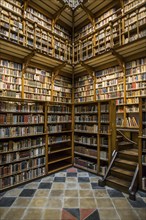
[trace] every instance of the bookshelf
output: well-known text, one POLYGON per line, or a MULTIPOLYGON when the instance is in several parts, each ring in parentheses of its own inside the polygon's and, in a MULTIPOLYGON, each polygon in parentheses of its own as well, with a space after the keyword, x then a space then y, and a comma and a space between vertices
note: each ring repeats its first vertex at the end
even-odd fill
POLYGON ((58 75, 54 78, 53 83, 53 102, 59 102, 68 103, 72 103, 72 79, 69 77, 62 75, 58 75))
POLYGON ((140 170, 139 174, 140 186, 142 190, 146 191, 146 171, 145 173, 146 169, 146 98, 144 97, 142 98, 140 98, 140 113, 139 111, 140 117, 139 115, 140 120, 141 124, 140 122, 139 137, 139 162, 140 170))
POLYGON ((0 160, 0 171, 1 169, 0 183, 1 189, 6 189, 12 186, 15 186, 19 184, 45 175, 45 145, 44 122, 44 106, 40 103, 26 102, 16 101, 4 101, 0 103, 0 153, 1 151, 0 160))
POLYGON ((22 64, 16 62, 12 62, 4 59, 1 59, 0 62, 0 96, 5 97, 21 98, 22 84, 22 64))
POLYGON ((98 173, 101 175, 105 175, 107 168, 111 160, 112 153, 116 146, 115 147, 116 135, 115 123, 116 115, 116 107, 114 99, 109 101, 106 101, 100 102, 99 109, 99 114, 98 133, 98 173))
POLYGON ((47 128, 48 132, 47 143, 47 158, 48 163, 47 167, 48 173, 51 173, 63 168, 65 168, 71 166, 72 162, 72 105, 68 104, 59 104, 50 103, 47 108, 47 128))
POLYGON ((76 76, 75 79, 74 97, 74 101, 75 103, 82 102, 89 102, 94 101, 94 81, 93 77, 88 74, 82 75, 84 76, 76 76))
POLYGON ((97 142, 98 122, 98 105, 95 103, 91 104, 85 104, 79 105, 81 104, 75 104, 75 114, 74 121, 75 119, 74 132, 74 162, 75 166, 77 166, 81 168, 86 169, 93 172, 93 173, 97 173, 97 142))
POLYGON ((115 147, 115 134, 114 130, 115 130, 113 121, 115 120, 115 101, 102 101, 100 102, 90 103, 90 105, 85 103, 75 104, 75 122, 74 129, 75 127, 74 134, 75 134, 74 139, 74 165, 87 170, 97 174, 104 175, 106 171, 108 165, 111 159, 111 154, 115 147))
POLYGON ((1 14, 1 22, 0 24, 1 28, 1 32, 0 36, 4 39, 9 41, 31 49, 36 49, 37 51, 47 55, 53 58, 56 58, 62 61, 66 61, 71 64, 72 62, 72 50, 71 35, 70 31, 65 28, 57 23, 53 27, 52 17, 50 18, 46 14, 42 13, 40 7, 39 9, 31 6, 25 7, 19 0, 14 1, 10 0, 0 0, 1 14))
POLYGON ((75 45, 74 64, 78 64, 81 61, 85 61, 107 52, 112 48, 117 48, 142 38, 145 38, 146 34, 145 27, 145 0, 139 1, 131 1, 121 1, 121 7, 117 4, 113 7, 112 5, 103 10, 102 14, 98 12, 98 16, 94 18, 95 20, 95 25, 89 23, 83 26, 78 28, 75 32, 74 41, 75 39, 75 45))
POLYGON ((52 74, 47 71, 46 70, 33 67, 31 67, 31 66, 26 68, 26 71, 24 75, 24 97, 25 99, 38 100, 47 101, 51 101, 51 88, 52 90, 51 83, 51 78, 52 74))

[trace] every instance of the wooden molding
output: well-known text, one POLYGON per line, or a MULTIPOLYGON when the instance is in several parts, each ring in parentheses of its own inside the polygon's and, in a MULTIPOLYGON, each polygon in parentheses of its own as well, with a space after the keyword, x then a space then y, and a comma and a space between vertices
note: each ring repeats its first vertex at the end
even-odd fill
POLYGON ((111 51, 113 56, 115 56, 118 62, 118 63, 122 69, 124 73, 125 71, 125 62, 123 56, 122 56, 112 48, 111 51))
POLYGON ((89 19, 93 26, 94 28, 95 26, 95 20, 94 16, 91 11, 87 8, 85 7, 83 3, 81 3, 80 6, 86 13, 89 19))
POLYGON ((88 65, 83 62, 80 62, 81 66, 83 66, 87 71, 89 75, 93 78, 94 78, 94 68, 88 65))
POLYGON ((58 75, 63 67, 65 67, 67 63, 65 62, 63 62, 63 63, 54 68, 52 72, 54 73, 53 77, 53 81, 55 79, 57 75, 58 75))
POLYGON ((24 61, 25 69, 27 67, 33 56, 35 56, 36 52, 34 49, 32 52, 25 57, 24 56, 24 61))
POLYGON ((63 7, 62 7, 53 15, 52 26, 54 27, 61 14, 64 10, 67 6, 68 8, 68 4, 64 3, 63 7))
POLYGON ((24 0, 24 11, 26 11, 26 9, 27 9, 30 2, 30 0, 24 0))

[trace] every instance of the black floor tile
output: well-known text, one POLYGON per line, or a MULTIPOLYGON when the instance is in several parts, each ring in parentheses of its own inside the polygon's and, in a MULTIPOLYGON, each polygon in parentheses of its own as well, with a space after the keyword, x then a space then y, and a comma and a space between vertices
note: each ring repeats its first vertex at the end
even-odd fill
POLYGON ((4 197, 0 199, 0 207, 10 207, 13 203, 15 201, 16 197, 4 197))
POLYGON ((67 177, 77 177, 77 173, 67 173, 67 177))
POLYGON ((33 197, 34 193, 35 193, 36 189, 22 189, 24 190, 20 193, 19 197, 33 197))
POLYGON ((97 175, 92 173, 88 173, 90 177, 97 177, 97 175))
POLYGON ((55 177, 54 180, 54 182, 65 182, 66 178, 67 177, 55 177))
POLYGON ((104 189, 106 187, 102 187, 97 184, 99 183, 91 183, 92 189, 104 189))
POLYGON ((112 189, 114 190, 110 189, 112 190, 109 189, 107 190, 111 198, 112 197, 124 197, 123 193, 119 191, 112 189))
POLYGON ((138 191, 138 194, 142 197, 146 197, 146 192, 138 191))
POLYGON ((89 177, 78 177, 78 182, 90 182, 90 181, 89 177))
POLYGON ((84 219, 85 220, 100 220, 100 219, 99 215, 98 210, 95 210, 91 215, 84 219))
POLYGON ((146 208, 146 204, 143 200, 142 198, 136 198, 136 201, 135 201, 128 199, 133 208, 146 208))
POLYGON ((51 189, 52 185, 52 183, 41 182, 38 187, 38 189, 51 189))

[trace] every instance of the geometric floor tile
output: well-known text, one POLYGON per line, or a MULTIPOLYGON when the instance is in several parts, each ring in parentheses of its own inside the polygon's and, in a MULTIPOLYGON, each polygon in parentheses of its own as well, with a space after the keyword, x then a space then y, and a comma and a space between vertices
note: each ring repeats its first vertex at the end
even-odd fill
POLYGON ((16 197, 4 197, 0 199, 0 207, 10 207, 13 203, 15 201, 16 197))
POLYGON ((124 197, 123 193, 114 189, 109 189, 107 190, 111 198, 112 197, 124 197))
POLYGON ((76 209, 64 208, 62 212, 62 220, 80 220, 80 213, 79 209, 76 209))
POLYGON ((22 189, 24 190, 20 193, 19 197, 33 197, 36 190, 37 189, 22 189))
POLYGON ((83 220, 90 216, 95 210, 96 209, 80 209, 80 220, 83 220))
POLYGON ((137 198, 136 201, 130 200, 129 198, 129 201, 133 208, 146 208, 146 204, 141 198, 137 198))
POLYGON ((38 189, 51 189, 52 183, 41 182, 38 187, 38 189))

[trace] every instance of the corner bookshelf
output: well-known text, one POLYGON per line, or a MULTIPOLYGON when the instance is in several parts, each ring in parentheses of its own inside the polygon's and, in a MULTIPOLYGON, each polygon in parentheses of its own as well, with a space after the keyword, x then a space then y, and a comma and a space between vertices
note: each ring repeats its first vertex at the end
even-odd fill
POLYGON ((45 144, 44 121, 44 107, 42 103, 37 102, 39 103, 20 101, 6 101, 4 100, 0 102, 0 153, 1 151, 0 160, 0 168, 1 172, 0 181, 0 185, 2 190, 34 179, 45 175, 45 144))
POLYGON ((112 152, 115 148, 115 140, 116 134, 114 122, 115 122, 115 101, 102 101, 98 102, 86 103, 81 103, 75 104, 75 126, 74 135, 75 133, 74 142, 74 165, 81 168, 100 175, 104 175, 111 159, 112 152))
POLYGON ((83 103, 85 104, 75 104, 75 114, 74 121, 75 119, 74 132, 74 165, 80 168, 81 168, 85 169, 94 173, 97 173, 97 142, 98 122, 98 105, 97 103, 93 103, 89 105, 88 103, 83 103))
POLYGON ((139 174, 140 184, 140 188, 145 191, 146 191, 146 98, 144 97, 145 98, 140 98, 140 122, 139 139, 139 163, 140 169, 139 174))
POLYGON ((51 173, 57 171, 61 169, 66 168, 72 165, 72 105, 70 104, 54 103, 50 103, 47 107, 47 125, 48 135, 46 143, 47 145, 47 150, 46 155, 48 163, 47 167, 48 173, 51 173))

